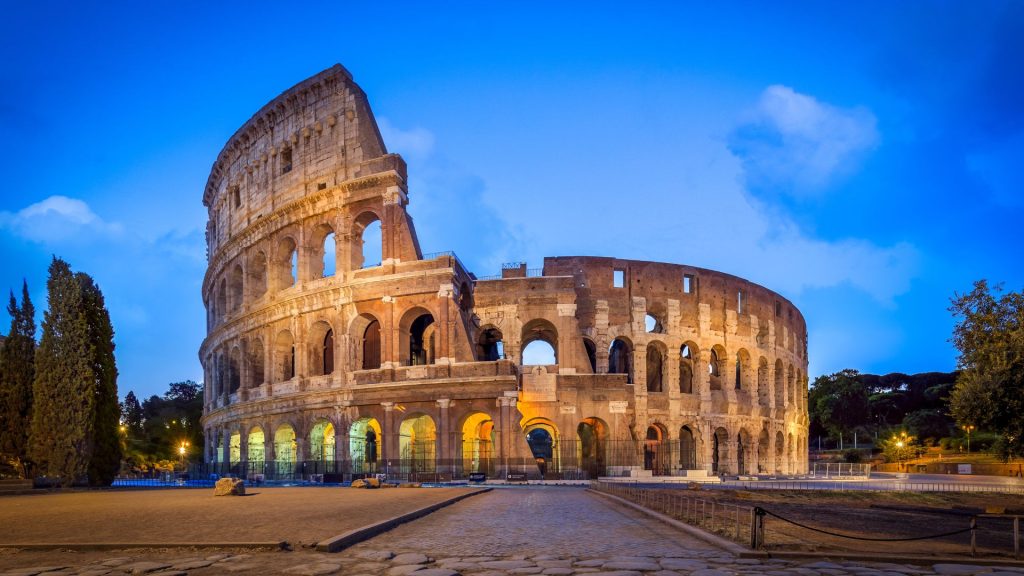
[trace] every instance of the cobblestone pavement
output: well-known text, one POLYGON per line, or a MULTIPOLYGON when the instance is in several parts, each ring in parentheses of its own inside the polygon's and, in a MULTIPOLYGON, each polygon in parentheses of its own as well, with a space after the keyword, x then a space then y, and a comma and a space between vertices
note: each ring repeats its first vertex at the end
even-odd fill
POLYGON ((964 564, 913 565, 875 562, 835 562, 815 560, 741 559, 609 501, 577 489, 519 488, 495 491, 468 499, 337 554, 321 554, 305 548, 292 552, 226 550, 215 553, 192 550, 130 550, 115 552, 17 552, 0 550, 0 574, 7 576, 103 576, 146 575, 173 576, 228 574, 338 575, 353 576, 509 576, 517 575, 612 576, 900 576, 949 575, 1024 576, 1024 566, 993 567, 964 564))

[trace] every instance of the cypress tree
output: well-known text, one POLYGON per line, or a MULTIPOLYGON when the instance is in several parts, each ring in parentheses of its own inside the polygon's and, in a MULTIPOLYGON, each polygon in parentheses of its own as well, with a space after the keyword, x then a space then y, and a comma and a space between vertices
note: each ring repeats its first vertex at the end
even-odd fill
POLYGON ((21 475, 26 478, 29 473, 28 440, 31 421, 33 400, 33 383, 35 375, 35 310, 28 293, 27 283, 23 282, 22 302, 19 308, 12 292, 7 309, 11 317, 10 331, 0 351, 0 451, 20 468, 21 475))
POLYGON ((30 456, 41 474, 58 478, 62 486, 69 486, 86 473, 92 457, 97 395, 97 379, 94 373, 95 346, 90 340, 90 328, 84 306, 82 289, 66 262, 55 257, 50 266, 47 284, 48 308, 44 315, 41 338, 35 359, 36 374, 33 387, 34 403, 30 439, 30 456))
POLYGON ((102 293, 91 277, 83 272, 75 275, 81 290, 83 309, 86 318, 93 355, 91 359, 93 378, 94 406, 92 428, 92 452, 88 467, 89 484, 96 486, 110 486, 119 469, 122 453, 118 431, 120 412, 117 391, 117 371, 114 354, 113 329, 102 293))

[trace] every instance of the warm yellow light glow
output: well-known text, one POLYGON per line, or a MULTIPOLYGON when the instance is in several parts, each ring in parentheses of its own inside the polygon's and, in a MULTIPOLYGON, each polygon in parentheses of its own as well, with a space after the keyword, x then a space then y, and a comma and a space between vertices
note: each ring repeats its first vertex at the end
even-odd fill
POLYGON ((896 445, 898 448, 902 448, 904 445, 903 441, 897 441, 896 445))

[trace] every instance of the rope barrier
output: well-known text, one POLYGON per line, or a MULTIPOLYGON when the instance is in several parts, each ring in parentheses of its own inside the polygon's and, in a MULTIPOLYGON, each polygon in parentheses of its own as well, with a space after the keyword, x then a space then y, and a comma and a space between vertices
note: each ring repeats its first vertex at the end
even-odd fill
POLYGON ((877 538, 853 536, 829 531, 809 526, 781 516, 770 511, 757 507, 755 511, 771 516, 775 518, 808 530, 842 538, 865 541, 898 542, 924 540, 945 537, 969 532, 974 528, 970 527, 955 531, 944 533, 918 537, 898 538, 877 538))

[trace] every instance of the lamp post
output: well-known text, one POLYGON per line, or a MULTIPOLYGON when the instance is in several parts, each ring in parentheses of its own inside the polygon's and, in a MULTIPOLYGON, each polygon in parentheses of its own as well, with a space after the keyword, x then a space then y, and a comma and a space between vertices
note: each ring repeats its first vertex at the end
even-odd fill
POLYGON ((966 431, 967 437, 967 453, 970 454, 970 436, 971 432, 975 429, 975 425, 964 425, 962 428, 966 431))

